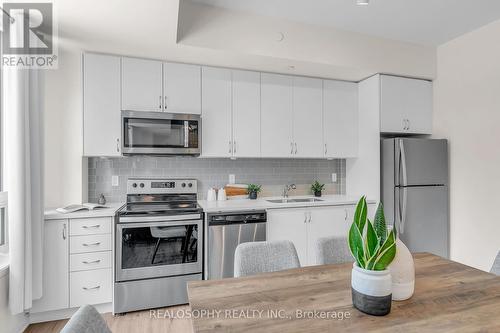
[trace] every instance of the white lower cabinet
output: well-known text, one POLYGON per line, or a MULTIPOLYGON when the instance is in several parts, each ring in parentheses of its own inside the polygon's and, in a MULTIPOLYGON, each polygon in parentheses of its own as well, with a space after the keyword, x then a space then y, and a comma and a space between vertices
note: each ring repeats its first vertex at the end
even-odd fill
POLYGON ((112 301, 112 227, 113 218, 109 217, 68 219, 56 220, 47 220, 44 227, 43 280, 42 298, 33 302, 32 313, 66 309, 87 304, 95 304, 108 303, 112 301))
POLYGON ((33 301, 32 313, 62 309, 68 307, 69 303, 68 272, 68 252, 69 248, 68 229, 68 219, 54 220, 46 221, 44 227, 43 265, 42 288, 43 295, 41 299, 33 301))
POLYGON ((102 269, 74 272, 70 273, 70 307, 78 307, 87 304, 97 304, 110 302, 112 298, 112 271, 111 267, 106 269, 102 269))
MULTIPOLYGON (((299 259, 302 266, 316 265, 316 243, 319 238, 333 236, 347 237, 348 231, 351 225, 355 208, 354 204, 337 206, 299 208, 283 209, 276 209, 268 210, 267 215, 267 238, 269 241, 284 240, 289 240, 293 242, 296 248, 299 259)), ((371 221, 376 208, 375 204, 370 204, 368 210, 368 215, 371 221)))

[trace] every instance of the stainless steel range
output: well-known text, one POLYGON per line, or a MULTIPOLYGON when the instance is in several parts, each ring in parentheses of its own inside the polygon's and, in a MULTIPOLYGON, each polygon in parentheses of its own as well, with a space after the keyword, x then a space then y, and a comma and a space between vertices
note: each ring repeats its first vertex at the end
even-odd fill
POLYGON ((127 203, 118 213, 115 237, 115 278, 113 304, 113 312, 118 313, 187 303, 186 282, 202 279, 203 237, 202 209, 197 205, 197 182, 193 179, 162 179, 130 178, 127 183, 127 203))

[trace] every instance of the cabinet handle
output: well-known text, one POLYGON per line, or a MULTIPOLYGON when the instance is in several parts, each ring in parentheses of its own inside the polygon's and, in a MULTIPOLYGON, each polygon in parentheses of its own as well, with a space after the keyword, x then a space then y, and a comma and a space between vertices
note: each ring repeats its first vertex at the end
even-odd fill
POLYGON ((347 221, 348 217, 348 213, 346 208, 345 211, 345 216, 344 220, 347 221))
POLYGON ((290 143, 291 147, 291 151, 290 154, 293 154, 294 147, 293 142, 290 143))
POLYGON ((307 223, 307 212, 304 212, 304 223, 307 223))
POLYGON ((162 110, 162 97, 160 94, 159 99, 159 109, 162 110))
POLYGON ((233 153, 236 154, 236 141, 233 141, 233 153))
POLYGON ((97 225, 87 226, 86 225, 82 226, 82 228, 87 229, 95 228, 99 228, 100 226, 100 224, 97 225))
POLYGON ((100 289, 101 286, 99 284, 98 286, 92 287, 82 287, 82 289, 87 291, 91 290, 100 289))
POLYGON ((308 214, 309 216, 308 223, 310 223, 312 219, 312 215, 310 211, 308 214))
POLYGON ((62 236, 63 240, 66 240, 67 236, 66 232, 67 228, 66 224, 63 224, 62 236))
POLYGON ((101 244, 101 242, 95 242, 97 243, 93 243, 87 244, 89 243, 83 243, 83 246, 88 247, 93 246, 97 246, 101 244))
POLYGON ((324 152, 326 156, 328 151, 327 149, 327 145, 325 142, 324 147, 324 152))
POLYGON ((411 120, 407 119, 407 130, 410 130, 410 121, 411 120))
POLYGON ((120 140, 121 139, 117 138, 116 143, 116 148, 117 152, 120 152, 120 140))
POLYGON ((101 262, 100 258, 99 260, 92 261, 88 262, 90 261, 82 261, 83 264, 96 264, 101 262))
POLYGON ((228 153, 231 154, 232 152, 232 144, 231 140, 230 140, 228 145, 229 149, 228 153))
POLYGON ((297 154, 297 143, 295 143, 295 154, 297 154))
POLYGON ((166 111, 167 107, 167 96, 165 96, 164 99, 164 108, 166 111))

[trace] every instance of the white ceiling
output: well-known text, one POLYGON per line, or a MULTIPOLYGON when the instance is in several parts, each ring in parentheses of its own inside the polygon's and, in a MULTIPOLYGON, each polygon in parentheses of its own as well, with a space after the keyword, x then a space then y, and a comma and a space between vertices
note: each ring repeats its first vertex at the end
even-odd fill
POLYGON ((353 0, 190 0, 194 2, 229 9, 245 11, 262 15, 287 19, 309 24, 320 25, 397 40, 428 45, 439 45, 500 18, 500 0, 370 0, 369 6, 357 6, 353 0))

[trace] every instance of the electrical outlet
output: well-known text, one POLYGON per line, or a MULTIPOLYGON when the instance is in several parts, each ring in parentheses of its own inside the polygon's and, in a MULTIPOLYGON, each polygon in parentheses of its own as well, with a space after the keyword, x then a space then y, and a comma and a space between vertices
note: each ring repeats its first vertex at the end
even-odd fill
POLYGON ((331 176, 332 182, 335 183, 337 182, 337 175, 336 173, 332 173, 331 176))
POLYGON ((119 185, 119 177, 116 175, 112 175, 111 180, 112 186, 114 187, 118 187, 119 185))
POLYGON ((229 184, 235 184, 235 175, 233 174, 229 174, 229 184))

